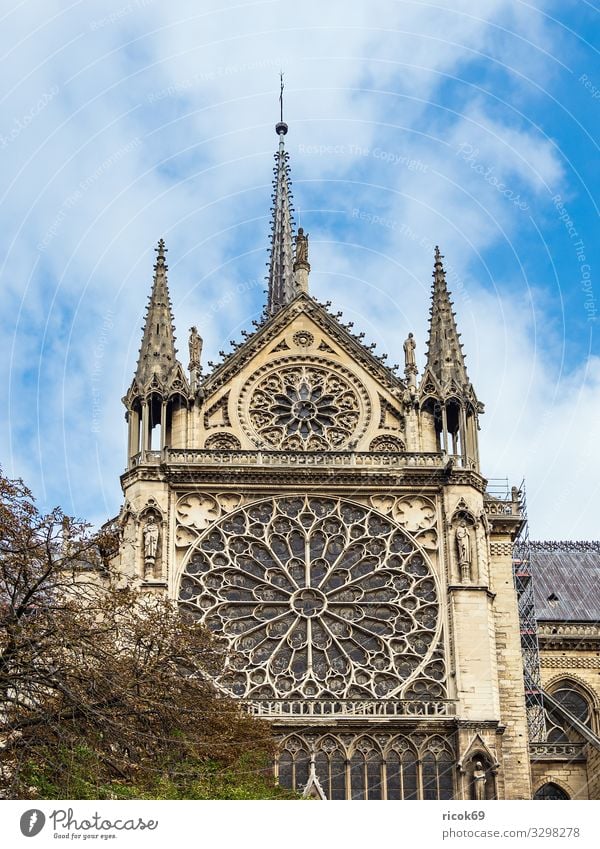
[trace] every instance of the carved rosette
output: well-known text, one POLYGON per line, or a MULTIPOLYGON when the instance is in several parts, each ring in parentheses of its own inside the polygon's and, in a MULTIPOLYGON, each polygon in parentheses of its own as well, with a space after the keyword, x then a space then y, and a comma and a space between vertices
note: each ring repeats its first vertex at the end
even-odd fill
POLYGON ((310 363, 286 359, 261 370, 245 389, 240 398, 240 417, 245 430, 256 444, 276 450, 295 450, 306 451, 346 448, 363 434, 368 422, 370 407, 366 390, 351 373, 339 366, 330 367, 321 361, 310 363))
POLYGON ((376 509, 389 516, 399 525, 409 532, 423 548, 434 551, 438 547, 437 516, 435 503, 427 497, 418 495, 409 495, 397 497, 390 495, 376 495, 371 497, 371 503, 376 509))
POLYGON ((218 683, 237 696, 252 698, 304 698, 308 697, 437 699, 446 697, 438 582, 425 554, 396 523, 367 506, 333 498, 282 497, 270 498, 239 509, 209 526, 194 546, 186 560, 179 588, 179 603, 203 621, 232 650, 231 659, 218 683))
POLYGON ((188 548, 196 543, 200 534, 211 524, 224 515, 239 507, 243 501, 243 495, 234 492, 213 494, 202 492, 190 492, 179 497, 176 507, 176 524, 175 543, 178 548, 188 548))

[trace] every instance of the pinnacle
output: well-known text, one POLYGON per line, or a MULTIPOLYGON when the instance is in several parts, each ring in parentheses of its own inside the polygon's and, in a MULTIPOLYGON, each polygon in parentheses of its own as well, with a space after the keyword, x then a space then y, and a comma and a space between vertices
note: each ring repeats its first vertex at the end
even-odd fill
POLYGON ((177 363, 176 356, 174 328, 166 271, 165 255, 167 250, 164 239, 161 237, 155 250, 157 257, 154 267, 154 279, 146 310, 142 340, 135 377, 138 384, 142 388, 148 386, 155 378, 163 385, 167 384, 177 363))
POLYGON ((442 254, 436 245, 430 314, 429 339, 427 345, 427 365, 443 386, 453 381, 465 388, 469 383, 460 337, 455 320, 456 316, 447 286, 442 254))

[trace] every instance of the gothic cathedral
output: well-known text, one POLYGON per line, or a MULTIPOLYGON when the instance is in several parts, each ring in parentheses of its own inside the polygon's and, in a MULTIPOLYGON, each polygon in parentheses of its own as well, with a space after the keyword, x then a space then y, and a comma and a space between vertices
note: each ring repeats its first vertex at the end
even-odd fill
POLYGON ((217 685, 242 700, 247 709, 272 722, 280 742, 275 774, 280 784, 320 799, 527 799, 549 782, 557 758, 542 761, 533 787, 518 599, 513 572, 513 543, 524 521, 517 491, 502 499, 488 494, 480 468, 478 433, 482 406, 468 377, 439 249, 435 251, 427 360, 419 377, 412 333, 404 341, 404 374, 391 367, 309 292, 308 236, 293 222, 288 157, 284 143, 288 127, 278 122, 267 304, 261 321, 218 365, 203 371, 201 336, 191 327, 188 370, 177 360, 164 242, 160 240, 136 373, 124 400, 128 424, 128 465, 122 479, 125 502, 119 518, 122 544, 113 566, 153 593, 165 593, 206 625, 232 652, 217 685))

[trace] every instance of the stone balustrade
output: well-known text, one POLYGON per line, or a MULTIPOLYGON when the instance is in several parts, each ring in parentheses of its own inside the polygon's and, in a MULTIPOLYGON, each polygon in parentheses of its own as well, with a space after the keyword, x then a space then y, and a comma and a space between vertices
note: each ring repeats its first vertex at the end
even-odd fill
POLYGON ((393 717, 452 717, 455 713, 455 703, 445 700, 425 701, 415 700, 374 699, 361 701, 340 699, 307 699, 303 700, 287 699, 266 699, 245 702, 246 709, 257 716, 268 717, 284 717, 288 716, 321 717, 339 716, 360 718, 388 716, 393 717))

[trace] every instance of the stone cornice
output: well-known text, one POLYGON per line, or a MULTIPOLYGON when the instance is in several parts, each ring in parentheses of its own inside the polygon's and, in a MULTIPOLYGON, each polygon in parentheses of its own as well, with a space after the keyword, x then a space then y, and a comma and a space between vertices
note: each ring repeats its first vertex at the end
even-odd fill
POLYGON ((143 459, 141 455, 133 458, 133 466, 121 476, 122 486, 129 486, 134 480, 168 481, 174 485, 189 485, 218 482, 219 484, 290 485, 331 486, 332 482, 343 487, 354 486, 407 486, 439 488, 445 485, 468 485, 483 493, 486 481, 476 472, 469 469, 454 468, 449 471, 444 463, 444 455, 436 453, 403 453, 393 454, 362 452, 302 452, 195 450, 165 449, 165 452, 147 452, 143 459))
POLYGON ((541 649, 571 651, 575 650, 590 651, 600 650, 600 623, 592 622, 537 622, 538 641, 541 649))
POLYGON ((459 591, 464 591, 471 592, 476 591, 481 592, 485 592, 489 599, 493 601, 496 597, 496 593, 492 592, 487 586, 480 585, 458 584, 449 584, 447 588, 449 593, 455 593, 459 591))

